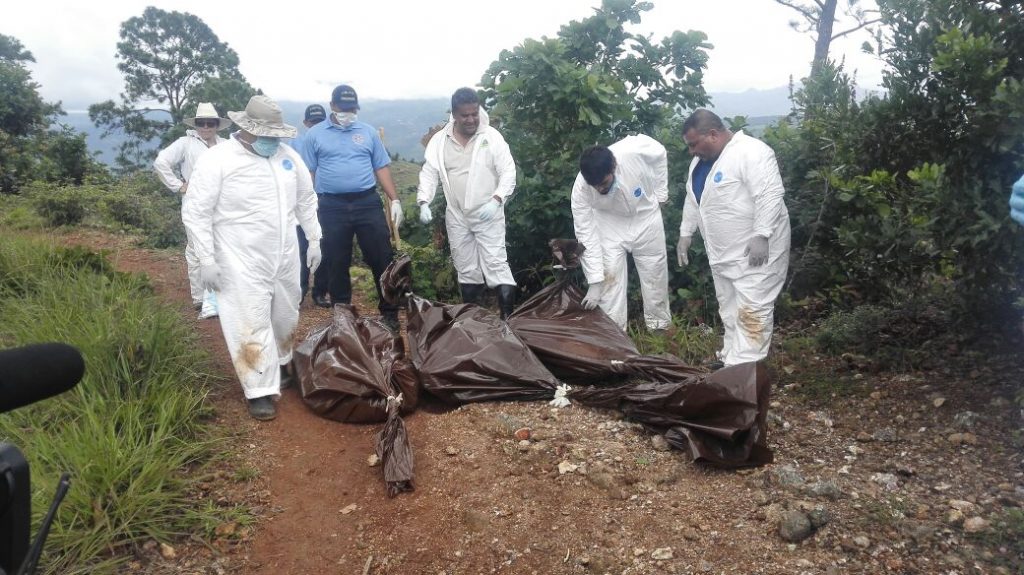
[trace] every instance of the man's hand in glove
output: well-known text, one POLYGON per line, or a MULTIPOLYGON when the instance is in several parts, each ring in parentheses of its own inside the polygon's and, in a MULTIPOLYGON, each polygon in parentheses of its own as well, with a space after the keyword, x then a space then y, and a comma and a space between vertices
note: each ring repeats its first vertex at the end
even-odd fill
POLYGON ((392 220, 396 229, 400 227, 404 219, 403 209, 400 200, 396 199, 391 201, 390 210, 392 220))
POLYGON ((307 266, 309 269, 310 273, 315 273, 321 262, 322 256, 320 240, 308 242, 307 255, 307 266))
POLYGON ((1009 203, 1011 210, 1010 214, 1012 219, 1022 225, 1024 225, 1024 175, 1012 186, 1012 191, 1009 203))
POLYGON ((680 236, 677 245, 677 263, 680 268, 688 265, 688 250, 692 241, 692 236, 680 236))
POLYGON ((585 309, 590 310, 596 309, 603 292, 603 282, 596 282, 590 284, 586 295, 582 301, 582 304, 585 309))
POLYGON ((219 291, 221 283, 221 268, 215 263, 204 265, 202 265, 200 271, 200 284, 206 289, 214 292, 219 291))
POLYGON ((764 265, 768 260, 768 238, 761 236, 753 236, 748 243, 743 255, 749 256, 748 263, 750 267, 758 267, 764 265))
POLYGON ((422 224, 429 224, 432 220, 432 214, 428 204, 426 203, 420 203, 420 220, 422 224))
POLYGON ((480 220, 485 222, 492 219, 501 207, 501 202, 496 197, 492 197, 486 204, 477 209, 477 214, 480 220))

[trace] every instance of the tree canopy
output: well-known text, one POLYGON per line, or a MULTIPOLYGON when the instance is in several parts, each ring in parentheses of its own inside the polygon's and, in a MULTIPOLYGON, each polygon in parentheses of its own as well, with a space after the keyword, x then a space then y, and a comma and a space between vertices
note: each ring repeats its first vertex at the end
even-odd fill
MULTIPOLYGON (((104 135, 121 132, 129 136, 121 146, 117 161, 120 168, 126 170, 147 164, 155 152, 148 143, 161 137, 161 146, 180 134, 180 129, 173 130, 194 108, 194 92, 203 90, 233 102, 243 97, 247 100, 255 91, 238 71, 239 60, 236 52, 225 43, 197 16, 187 13, 163 10, 150 6, 139 16, 130 18, 121 24, 116 57, 125 82, 119 103, 111 100, 90 106, 89 113, 93 122, 104 130, 104 135)), ((215 105, 224 106, 225 102, 213 101, 215 105)))

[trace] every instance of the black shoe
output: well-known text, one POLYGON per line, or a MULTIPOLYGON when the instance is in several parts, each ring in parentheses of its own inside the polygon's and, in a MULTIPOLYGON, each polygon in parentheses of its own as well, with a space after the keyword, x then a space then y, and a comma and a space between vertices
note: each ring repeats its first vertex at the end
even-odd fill
POLYGON ((501 320, 506 320, 513 312, 514 307, 516 286, 505 284, 497 286, 497 294, 501 320))
POLYGON ((297 382, 296 378, 293 373, 293 370, 289 368, 291 364, 280 366, 280 389, 287 389, 293 387, 297 382))
POLYGON ((397 311, 387 312, 383 313, 382 321, 390 330, 396 333, 400 332, 400 322, 397 311))
POLYGON ((326 295, 314 295, 313 300, 316 306, 323 308, 330 308, 331 304, 328 299, 326 295))
POLYGON ((276 408, 272 396, 265 396, 248 400, 248 411, 253 418, 262 421, 273 420, 276 416, 276 408))
POLYGON ((705 363, 705 367, 712 371, 716 371, 724 367, 724 363, 719 360, 715 360, 710 362, 705 363))

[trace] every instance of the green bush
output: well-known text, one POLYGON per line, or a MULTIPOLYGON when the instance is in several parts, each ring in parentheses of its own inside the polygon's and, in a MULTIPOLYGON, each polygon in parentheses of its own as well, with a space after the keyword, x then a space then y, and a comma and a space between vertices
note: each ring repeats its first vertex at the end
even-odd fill
POLYGON ((444 252, 431 246, 414 246, 403 244, 401 249, 410 256, 412 261, 413 292, 419 296, 433 301, 448 302, 456 302, 461 301, 458 287, 457 275, 450 257, 444 252))
POLYGON ((81 223, 94 209, 96 199, 98 194, 96 189, 90 186, 67 186, 37 182, 33 182, 27 189, 27 193, 38 214, 43 217, 50 226, 56 226, 75 225, 81 223))
POLYGON ((57 516, 42 563, 46 573, 90 573, 115 570, 130 546, 151 539, 166 541, 181 534, 198 533, 236 509, 205 508, 191 500, 203 473, 203 467, 219 450, 206 421, 210 412, 206 399, 209 375, 203 371, 208 359, 196 337, 174 309, 157 301, 143 276, 115 272, 106 259, 81 248, 65 249, 0 232, 0 339, 4 347, 63 340, 79 349, 85 358, 86 374, 73 391, 0 416, 0 437, 19 446, 31 463, 34 519, 37 525, 48 505, 61 472, 72 473, 72 487, 57 516))

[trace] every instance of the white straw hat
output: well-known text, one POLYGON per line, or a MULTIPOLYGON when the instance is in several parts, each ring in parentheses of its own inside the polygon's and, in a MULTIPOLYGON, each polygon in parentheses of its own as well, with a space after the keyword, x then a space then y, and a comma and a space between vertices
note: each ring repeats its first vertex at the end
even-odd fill
POLYGON ((218 130, 222 130, 230 126, 233 122, 229 119, 220 117, 212 103, 206 102, 198 104, 195 116, 191 118, 187 118, 183 119, 183 123, 193 128, 197 127, 195 123, 196 119, 215 119, 219 121, 218 130))
POLYGON ((256 95, 250 99, 244 111, 239 112, 229 111, 228 116, 241 129, 258 137, 294 138, 297 134, 297 129, 293 126, 283 123, 283 114, 280 106, 272 99, 263 95, 256 95))

